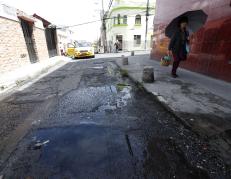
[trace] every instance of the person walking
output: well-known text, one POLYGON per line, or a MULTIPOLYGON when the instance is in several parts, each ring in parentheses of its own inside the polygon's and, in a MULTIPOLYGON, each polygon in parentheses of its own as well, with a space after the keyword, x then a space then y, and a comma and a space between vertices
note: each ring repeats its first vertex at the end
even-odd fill
POLYGON ((114 45, 116 50, 116 53, 118 53, 119 49, 119 45, 120 45, 119 41, 117 40, 114 45))
POLYGON ((172 71, 171 73, 173 78, 174 78, 178 77, 177 72, 177 70, 179 66, 181 61, 185 61, 187 59, 187 55, 189 51, 188 47, 189 41, 189 33, 187 29, 188 23, 188 18, 186 17, 181 17, 183 18, 179 19, 178 26, 178 28, 174 34, 171 38, 168 49, 168 55, 173 57, 173 62, 172 71))

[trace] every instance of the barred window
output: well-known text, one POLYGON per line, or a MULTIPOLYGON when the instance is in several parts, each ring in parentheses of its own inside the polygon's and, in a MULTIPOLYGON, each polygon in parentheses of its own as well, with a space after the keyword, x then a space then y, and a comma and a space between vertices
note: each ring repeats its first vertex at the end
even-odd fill
POLYGON ((123 24, 127 24, 127 15, 124 15, 123 18, 123 24))
POLYGON ((119 13, 117 17, 118 19, 118 24, 122 24, 120 22, 121 18, 120 20, 121 16, 119 13))
POLYGON ((113 23, 115 26, 116 22, 116 17, 113 17, 113 23))
POLYGON ((141 35, 134 35, 134 44, 136 45, 140 45, 141 43, 141 35))
POLYGON ((136 15, 135 19, 135 23, 136 25, 140 25, 141 23, 141 15, 136 15))

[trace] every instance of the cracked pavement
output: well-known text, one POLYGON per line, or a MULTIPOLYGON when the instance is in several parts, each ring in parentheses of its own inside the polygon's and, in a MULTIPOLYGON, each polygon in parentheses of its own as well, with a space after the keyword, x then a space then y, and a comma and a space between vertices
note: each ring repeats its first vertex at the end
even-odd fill
POLYGON ((0 103, 0 131, 1 143, 0 147, 1 161, 1 174, 7 178, 82 178, 230 178, 229 170, 215 148, 211 147, 207 141, 186 128, 150 94, 127 78, 122 78, 114 58, 110 59, 101 59, 69 62, 64 66, 41 79, 32 85, 11 95, 0 103), (40 148, 35 148, 35 144, 41 144, 40 148))

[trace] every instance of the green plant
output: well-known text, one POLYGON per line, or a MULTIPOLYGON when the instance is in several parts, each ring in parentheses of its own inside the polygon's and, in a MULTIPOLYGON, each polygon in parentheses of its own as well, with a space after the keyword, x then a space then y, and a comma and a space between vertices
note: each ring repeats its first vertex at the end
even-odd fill
POLYGON ((128 71, 124 69, 121 69, 120 72, 121 76, 124 77, 128 77, 128 71))

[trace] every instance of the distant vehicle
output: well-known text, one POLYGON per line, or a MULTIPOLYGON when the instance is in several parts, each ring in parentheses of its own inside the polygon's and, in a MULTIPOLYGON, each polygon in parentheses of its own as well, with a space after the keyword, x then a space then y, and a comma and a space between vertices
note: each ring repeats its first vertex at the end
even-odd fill
POLYGON ((94 47, 90 44, 92 43, 84 42, 76 42, 73 44, 68 44, 67 51, 67 56, 69 56, 73 58, 73 59, 78 58, 90 57, 93 58, 95 57, 95 52, 94 47))

